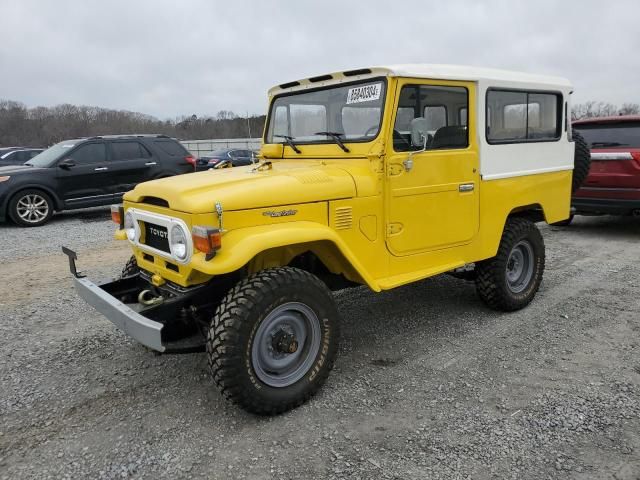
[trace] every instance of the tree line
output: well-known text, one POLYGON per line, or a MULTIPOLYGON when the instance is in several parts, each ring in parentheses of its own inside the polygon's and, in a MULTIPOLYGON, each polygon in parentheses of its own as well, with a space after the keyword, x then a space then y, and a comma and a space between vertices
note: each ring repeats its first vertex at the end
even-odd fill
MULTIPOLYGON (((265 115, 242 117, 229 110, 221 110, 214 116, 199 117, 195 115, 178 117, 172 120, 162 120, 147 114, 122 110, 114 110, 97 107, 63 104, 51 107, 40 107, 28 108, 23 103, 7 100, 0 100, 0 146, 20 145, 46 147, 66 139, 110 134, 159 133, 183 140, 260 137, 265 123, 265 115)), ((574 105, 572 109, 572 120, 603 116, 640 114, 640 105, 636 103, 624 103, 621 107, 608 103, 597 101, 590 101, 574 105)))
POLYGON ((98 107, 64 104, 51 107, 40 107, 29 108, 19 102, 0 99, 0 146, 24 146, 47 147, 66 139, 113 134, 137 134, 154 133, 163 134, 182 140, 234 138, 261 137, 266 116, 241 117, 229 110, 221 110, 214 116, 199 117, 195 115, 178 117, 172 120, 161 120, 150 115, 130 111, 106 109, 98 107))

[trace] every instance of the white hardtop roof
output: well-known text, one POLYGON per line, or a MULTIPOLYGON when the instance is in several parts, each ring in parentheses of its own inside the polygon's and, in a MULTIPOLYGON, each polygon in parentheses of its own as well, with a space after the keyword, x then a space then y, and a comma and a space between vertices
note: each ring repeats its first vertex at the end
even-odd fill
POLYGON ((516 85, 530 84, 553 89, 571 89, 572 85, 567 78, 541 75, 497 69, 458 65, 434 64, 398 64, 349 70, 303 79, 293 82, 285 83, 270 89, 268 94, 273 95, 285 91, 292 91, 310 88, 379 76, 401 77, 448 80, 471 81, 487 84, 492 82, 502 86, 509 83, 516 85))

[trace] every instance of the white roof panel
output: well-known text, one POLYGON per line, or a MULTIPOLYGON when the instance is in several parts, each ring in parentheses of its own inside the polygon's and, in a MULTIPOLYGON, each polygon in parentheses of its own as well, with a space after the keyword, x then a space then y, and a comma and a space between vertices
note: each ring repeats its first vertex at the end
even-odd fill
POLYGON ((355 70, 350 70, 304 79, 274 87, 268 91, 272 95, 284 90, 296 90, 361 79, 377 76, 403 77, 448 80, 473 81, 485 84, 493 82, 502 86, 509 83, 516 85, 528 84, 557 89, 569 89, 573 87, 567 78, 496 69, 470 66, 438 64, 397 64, 364 68, 355 70), (366 73, 352 74, 359 71, 366 71, 366 73))

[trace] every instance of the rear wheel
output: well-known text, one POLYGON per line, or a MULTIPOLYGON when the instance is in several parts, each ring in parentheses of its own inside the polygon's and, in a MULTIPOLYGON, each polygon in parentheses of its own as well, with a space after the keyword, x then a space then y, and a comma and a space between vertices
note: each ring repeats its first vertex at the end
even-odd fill
POLYGON ((529 304, 534 297, 542 280, 545 263, 545 249, 542 237, 534 223, 527 219, 521 218, 512 218, 507 221, 500 244, 497 255, 493 258, 476 263, 476 289, 481 299, 491 308, 504 311, 512 311, 520 309, 529 304))
POLYGON ((253 414, 274 415, 296 407, 308 400, 325 382, 333 365, 337 350, 339 334, 339 315, 330 291, 318 278, 305 271, 289 267, 265 270, 241 281, 223 299, 215 314, 207 339, 207 350, 213 378, 225 397, 253 414))
POLYGON ((24 227, 33 227, 42 225, 50 219, 53 213, 54 206, 51 197, 43 191, 35 189, 29 189, 18 193, 11 200, 9 206, 9 214, 12 220, 17 224, 24 227))

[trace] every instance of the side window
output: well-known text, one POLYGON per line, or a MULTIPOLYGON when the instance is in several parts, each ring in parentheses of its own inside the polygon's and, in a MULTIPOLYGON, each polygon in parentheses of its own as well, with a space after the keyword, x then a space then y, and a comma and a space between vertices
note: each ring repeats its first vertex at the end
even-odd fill
POLYGON ((94 164, 104 162, 106 161, 106 148, 104 143, 92 143, 90 144, 86 144, 79 147, 74 151, 73 151, 69 157, 73 159, 78 165, 94 164))
POLYGON ((459 87, 422 85, 407 85, 402 88, 400 94, 393 134, 394 151, 402 151, 421 150, 426 143, 426 150, 464 148, 468 146, 467 118, 468 104, 468 92, 466 88, 459 87))
POLYGON ((489 143, 511 143, 531 141, 544 141, 557 140, 560 135, 559 103, 561 99, 559 94, 516 91, 489 90, 487 94, 487 109, 486 116, 487 120, 486 135, 489 143))
POLYGON ((144 158, 141 146, 138 142, 132 141, 130 142, 114 142, 111 144, 112 154, 112 160, 116 161, 136 159, 140 158, 144 158))
POLYGON ((175 140, 168 138, 161 138, 159 139, 154 139, 153 144, 161 149, 162 151, 171 156, 178 156, 183 157, 189 155, 189 153, 180 143, 175 140))

